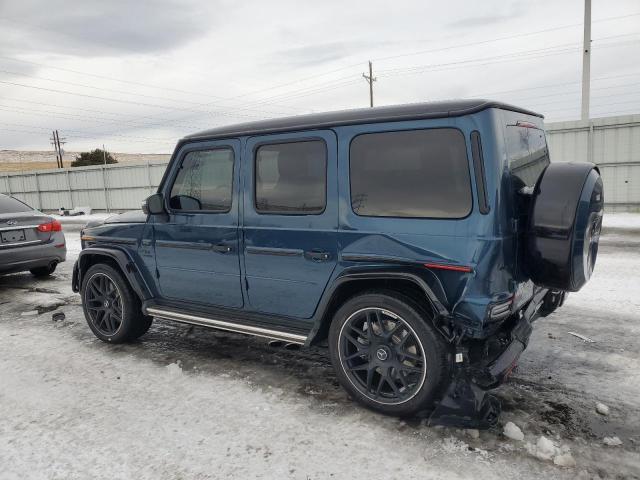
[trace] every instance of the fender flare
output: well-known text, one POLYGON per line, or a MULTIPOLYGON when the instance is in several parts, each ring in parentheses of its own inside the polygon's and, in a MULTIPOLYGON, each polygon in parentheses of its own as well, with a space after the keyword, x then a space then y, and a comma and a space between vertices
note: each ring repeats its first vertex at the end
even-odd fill
POLYGON ((134 291, 142 301, 152 298, 152 293, 147 283, 138 268, 135 262, 127 251, 114 245, 113 247, 88 247, 81 251, 74 266, 72 282, 72 291, 79 292, 82 282, 83 276, 87 269, 88 261, 90 257, 95 256, 107 257, 115 261, 134 291))
POLYGON ((364 280, 398 280, 409 281, 417 285, 425 293, 425 298, 429 303, 435 312, 434 325, 438 331, 447 337, 447 333, 441 331, 437 324, 439 319, 448 318, 450 313, 426 281, 417 274, 403 270, 384 269, 368 270, 362 271, 359 269, 355 271, 345 271, 333 281, 330 287, 325 292, 321 300, 306 342, 307 345, 312 345, 323 328, 331 319, 327 317, 328 311, 337 290, 342 286, 348 283, 364 280))

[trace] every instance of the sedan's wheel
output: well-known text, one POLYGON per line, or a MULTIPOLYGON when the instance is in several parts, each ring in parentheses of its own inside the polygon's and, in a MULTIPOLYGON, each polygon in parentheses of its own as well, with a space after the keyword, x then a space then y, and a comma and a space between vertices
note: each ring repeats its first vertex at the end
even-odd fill
POLYGON ((144 334, 149 328, 153 319, 142 314, 140 300, 131 288, 128 282, 118 270, 109 264, 97 264, 90 267, 83 275, 81 291, 84 312, 87 323, 95 335, 101 340, 111 343, 119 343, 133 340, 144 334))
POLYGON ((354 312, 343 325, 339 335, 340 349, 340 360, 349 379, 355 387, 374 400, 386 404, 397 404, 409 400, 416 395, 425 380, 427 371, 424 349, 415 332, 402 318, 387 310, 375 307, 369 307, 354 312))
POLYGON ((88 279, 85 292, 85 302, 89 317, 89 319, 97 330, 105 336, 114 336, 122 325, 123 313, 123 307, 122 296, 113 280, 104 273, 99 272, 94 274, 88 279))
POLYGON ((331 358, 341 384, 358 401, 375 410, 392 415, 410 415, 430 406, 442 391, 447 378, 448 364, 447 348, 443 340, 433 327, 429 313, 410 299, 398 293, 385 291, 364 293, 349 300, 336 312, 330 328, 329 343, 331 358))
POLYGON ((37 277, 45 277, 50 275, 56 270, 57 264, 56 262, 52 262, 52 263, 48 265, 43 267, 39 267, 31 269, 30 272, 33 275, 37 277))

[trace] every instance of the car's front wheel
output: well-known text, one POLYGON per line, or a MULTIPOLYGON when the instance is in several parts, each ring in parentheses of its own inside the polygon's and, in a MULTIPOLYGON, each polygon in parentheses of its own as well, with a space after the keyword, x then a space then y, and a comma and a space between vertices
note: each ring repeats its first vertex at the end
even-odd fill
POLYGON ((448 376, 448 355, 445 342, 431 324, 429 314, 408 298, 398 293, 382 291, 362 294, 350 299, 336 312, 330 328, 329 339, 330 355, 340 383, 356 400, 368 407, 386 414, 402 416, 414 414, 432 405, 442 392, 448 376))
POLYGON ((152 317, 143 315, 139 300, 119 271, 107 264, 97 264, 90 267, 83 276, 81 290, 82 303, 86 320, 93 333, 100 339, 109 343, 121 343, 133 340, 146 333, 152 322, 152 317))

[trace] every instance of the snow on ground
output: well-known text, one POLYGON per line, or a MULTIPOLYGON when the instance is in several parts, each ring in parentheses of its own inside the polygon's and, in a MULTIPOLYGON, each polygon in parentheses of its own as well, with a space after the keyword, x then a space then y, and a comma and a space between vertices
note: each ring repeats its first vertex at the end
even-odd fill
POLYGON ((603 227, 607 229, 640 230, 640 213, 605 213, 603 217, 603 227))
POLYGON ((101 212, 97 213, 86 214, 71 216, 64 216, 53 214, 51 216, 59 220, 64 225, 84 225, 90 221, 103 220, 118 213, 111 213, 101 212))
POLYGON ((423 416, 401 420, 372 413, 353 403, 338 385, 324 349, 292 351, 272 347, 264 340, 156 320, 142 340, 132 345, 107 345, 95 339, 84 322, 78 296, 70 291, 71 266, 79 248, 79 225, 64 225, 70 257, 52 280, 34 280, 28 273, 0 277, 0 479, 120 479, 291 478, 298 479, 359 478, 473 479, 478 478, 640 478, 640 382, 639 347, 640 313, 637 294, 640 284, 640 234, 621 233, 603 236, 596 270, 590 283, 578 294, 571 294, 562 310, 537 322, 531 343, 511 381, 496 391, 505 409, 499 426, 479 433, 426 426, 423 416), (509 421, 522 431, 524 439, 509 439, 501 433, 509 421), (596 340, 590 344, 568 334, 570 330, 596 340), (52 322, 52 311, 65 312, 66 320, 52 322), (596 412, 598 402, 608 405, 608 416, 596 412))

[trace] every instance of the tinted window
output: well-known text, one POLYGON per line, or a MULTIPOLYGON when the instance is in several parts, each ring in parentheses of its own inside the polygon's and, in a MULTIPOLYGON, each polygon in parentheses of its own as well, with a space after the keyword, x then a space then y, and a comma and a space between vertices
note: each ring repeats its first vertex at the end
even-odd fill
POLYGON ((170 207, 175 210, 182 210, 189 211, 198 210, 218 212, 226 212, 230 210, 232 201, 232 188, 234 155, 232 149, 227 148, 211 150, 190 152, 184 158, 170 194, 170 207))
POLYGON ((544 133, 541 129, 512 125, 506 127, 506 145, 509 158, 509 167, 512 175, 516 182, 516 188, 518 189, 524 186, 533 187, 542 172, 549 163, 549 156, 544 133))
POLYGON ((327 154, 326 147, 323 141, 306 141, 302 142, 264 145, 259 147, 256 154, 256 173, 255 186, 256 210, 261 213, 298 214, 318 214, 324 211, 326 203, 326 182, 327 154))
POLYGON ((352 208, 356 214, 367 216, 401 217, 464 218, 471 210, 472 202, 469 170, 464 135, 456 129, 436 129, 380 133, 360 135, 352 141, 350 149, 350 175, 352 208))
POLYGON ((32 211, 33 209, 20 201, 11 197, 0 194, 0 214, 11 213, 23 212, 32 211))

